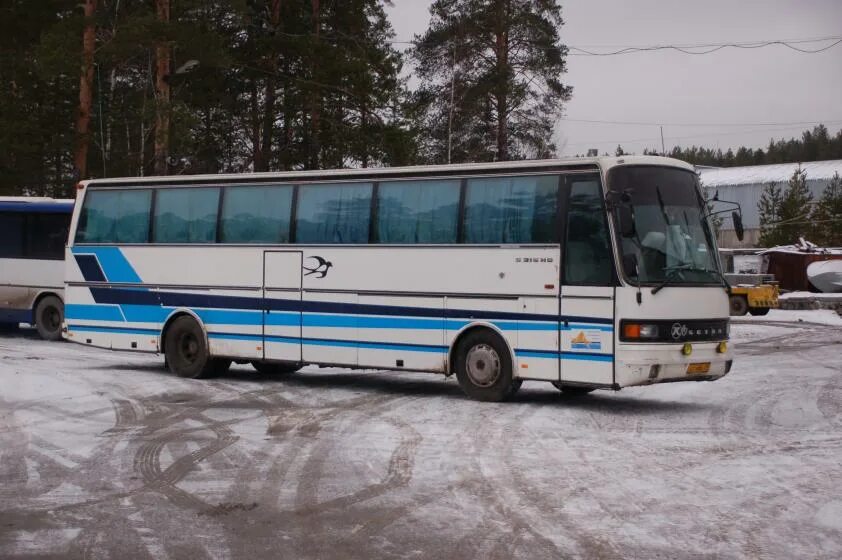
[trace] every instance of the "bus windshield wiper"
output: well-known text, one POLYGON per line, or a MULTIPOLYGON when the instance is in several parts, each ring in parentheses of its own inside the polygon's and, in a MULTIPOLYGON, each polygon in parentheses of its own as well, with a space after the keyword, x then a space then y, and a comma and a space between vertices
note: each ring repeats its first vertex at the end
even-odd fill
POLYGON ((683 264, 663 268, 666 274, 664 280, 652 289, 651 294, 656 294, 664 288, 668 283, 674 279, 676 275, 682 272, 704 272, 716 276, 723 284, 727 289, 727 284, 724 278, 720 272, 716 270, 698 267, 691 264, 683 264))

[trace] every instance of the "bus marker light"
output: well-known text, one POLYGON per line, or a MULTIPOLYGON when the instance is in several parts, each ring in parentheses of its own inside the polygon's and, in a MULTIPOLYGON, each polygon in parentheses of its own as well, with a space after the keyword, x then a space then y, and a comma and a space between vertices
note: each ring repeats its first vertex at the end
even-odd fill
POLYGON ((524 363, 522 363, 521 366, 522 369, 528 369, 528 364, 524 363))
POLYGON ((692 355, 692 345, 689 343, 685 343, 683 346, 681 351, 683 355, 688 356, 692 355))
POLYGON ((545 284, 544 288, 550 290, 554 289, 554 284, 545 284))
POLYGON ((624 325, 624 336, 631 339, 640 338, 641 330, 641 326, 638 324, 628 323, 624 325))

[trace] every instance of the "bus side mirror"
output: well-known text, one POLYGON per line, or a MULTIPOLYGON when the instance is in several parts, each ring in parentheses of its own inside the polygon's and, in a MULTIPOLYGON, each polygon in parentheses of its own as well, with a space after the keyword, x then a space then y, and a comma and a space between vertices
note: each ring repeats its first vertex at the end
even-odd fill
POLYGON ((621 236, 627 238, 635 237, 636 229, 633 208, 629 205, 622 205, 617 207, 617 217, 621 236))
POLYGON ((743 242, 744 236, 744 226, 742 221, 741 214, 736 211, 732 212, 732 219, 734 227, 735 232, 738 240, 743 242))

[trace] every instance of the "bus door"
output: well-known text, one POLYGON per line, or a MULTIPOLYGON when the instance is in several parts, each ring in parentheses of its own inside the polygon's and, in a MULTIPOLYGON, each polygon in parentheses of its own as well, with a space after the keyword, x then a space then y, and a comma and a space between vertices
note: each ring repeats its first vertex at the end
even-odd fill
POLYGON ((301 317, 302 255, 301 251, 264 251, 263 287, 263 339, 264 359, 270 360, 301 361, 301 335, 302 321, 301 317))
POLYGON ((562 255, 563 268, 560 310, 561 316, 559 336, 561 365, 560 382, 608 385, 613 384, 613 331, 615 278, 599 173, 565 175, 562 185, 563 234, 562 255))

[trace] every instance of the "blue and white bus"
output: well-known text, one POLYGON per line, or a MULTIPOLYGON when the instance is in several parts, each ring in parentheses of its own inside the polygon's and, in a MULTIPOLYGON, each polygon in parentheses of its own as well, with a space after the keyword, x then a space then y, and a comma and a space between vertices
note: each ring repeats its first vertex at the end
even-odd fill
POLYGON ((696 172, 684 162, 658 157, 620 157, 401 168, 95 180, 80 183, 66 261, 66 336, 73 341, 103 348, 163 353, 170 369, 179 376, 202 377, 222 372, 233 362, 250 363, 260 372, 293 372, 306 365, 424 371, 455 375, 467 395, 482 400, 505 400, 526 380, 545 380, 570 393, 663 382, 716 380, 730 371, 728 299, 696 172))
POLYGON ((21 322, 35 325, 41 337, 48 340, 58 340, 62 339, 64 268, 63 260, 73 207, 73 201, 31 197, 0 197, 0 329, 16 329, 21 322))

